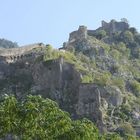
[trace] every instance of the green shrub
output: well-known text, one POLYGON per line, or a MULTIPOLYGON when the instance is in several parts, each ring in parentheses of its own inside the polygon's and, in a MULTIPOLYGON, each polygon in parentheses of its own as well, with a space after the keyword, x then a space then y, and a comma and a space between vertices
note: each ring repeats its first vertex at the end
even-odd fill
POLYGON ((125 83, 123 79, 119 77, 113 77, 111 80, 111 84, 116 86, 120 88, 120 90, 124 91, 125 87, 125 83))
POLYGON ((126 140, 139 140, 139 137, 134 136, 129 134, 125 134, 127 135, 123 138, 126 140))
POLYGON ((125 42, 125 43, 129 43, 134 41, 134 37, 132 33, 131 32, 127 30, 127 32, 126 30, 123 34, 123 38, 125 42))
POLYGON ((101 138, 101 140, 123 140, 118 134, 114 133, 107 133, 109 134, 104 134, 101 138))
POLYGON ((120 126, 118 129, 118 133, 123 137, 127 136, 128 135, 136 136, 136 133, 133 127, 128 123, 125 123, 121 125, 120 126))
POLYGON ((110 49, 110 54, 112 57, 113 58, 116 60, 119 60, 121 55, 121 54, 118 50, 114 49, 112 49, 111 51, 110 49))
POLYGON ((94 81, 93 78, 92 74, 88 73, 90 74, 83 75, 82 79, 82 83, 92 83, 94 81))
POLYGON ((107 73, 95 74, 94 77, 94 83, 98 84, 102 86, 104 86, 108 85, 111 77, 111 74, 106 72, 107 73))
POLYGON ((127 57, 131 56, 130 55, 130 49, 127 48, 125 44, 126 43, 121 42, 120 41, 117 45, 116 49, 120 52, 121 52, 123 56, 125 55, 127 57))
POLYGON ((136 96, 140 96, 140 83, 135 80, 133 81, 132 82, 131 80, 130 85, 133 91, 136 96))
POLYGON ((100 30, 96 32, 96 35, 97 39, 101 39, 105 37, 107 34, 105 30, 100 30))

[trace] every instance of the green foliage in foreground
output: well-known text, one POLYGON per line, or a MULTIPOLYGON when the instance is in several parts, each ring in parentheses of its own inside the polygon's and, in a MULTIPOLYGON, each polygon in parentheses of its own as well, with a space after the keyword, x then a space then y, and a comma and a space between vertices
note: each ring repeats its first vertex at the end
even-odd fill
MULTIPOLYGON (((63 140, 122 140, 122 139, 119 135, 115 134, 108 134, 101 136, 99 134, 98 130, 94 124, 90 121, 86 119, 74 121, 71 120, 68 113, 61 110, 55 102, 49 99, 44 99, 40 96, 34 96, 30 95, 23 101, 19 101, 13 96, 5 96, 3 100, 0 103, 0 138, 6 139, 10 136, 13 140, 63 140)), ((131 140, 135 140, 135 137, 134 139, 131 140)))
POLYGON ((6 138, 9 134, 13 139, 30 140, 82 140, 94 140, 99 138, 99 136, 98 129, 94 126, 92 122, 86 119, 76 121, 72 121, 70 118, 68 113, 63 111, 59 108, 57 104, 49 99, 44 99, 40 96, 33 96, 29 95, 24 101, 20 102, 13 96, 6 96, 2 102, 1 100, 0 107, 0 138, 6 138))

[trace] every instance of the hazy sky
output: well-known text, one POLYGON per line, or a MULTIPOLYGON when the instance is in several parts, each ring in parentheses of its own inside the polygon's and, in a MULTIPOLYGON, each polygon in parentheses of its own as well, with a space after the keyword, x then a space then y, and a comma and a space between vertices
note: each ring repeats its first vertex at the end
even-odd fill
POLYGON ((109 19, 114 19, 119 20, 122 18, 127 18, 131 26, 135 26, 140 32, 140 0, 0 0, 0 38, 5 38, 12 41, 16 42, 20 45, 31 44, 31 43, 42 42, 46 44, 51 44, 57 48, 62 46, 63 42, 67 41, 70 32, 77 29, 79 25, 86 25, 90 29, 95 29, 101 25, 101 20, 111 21, 109 19))

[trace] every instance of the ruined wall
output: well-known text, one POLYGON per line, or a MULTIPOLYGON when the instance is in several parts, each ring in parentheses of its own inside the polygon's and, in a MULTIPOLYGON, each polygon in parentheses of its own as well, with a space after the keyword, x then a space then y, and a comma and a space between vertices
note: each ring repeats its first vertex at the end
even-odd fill
POLYGON ((12 48, 4 49, 0 49, 0 56, 19 56, 28 52, 36 48, 38 48, 45 47, 43 45, 39 44, 30 44, 32 45, 22 46, 24 47, 12 48))
POLYGON ((71 33, 70 33, 69 37, 69 41, 70 43, 75 41, 76 40, 80 40, 88 38, 87 37, 87 27, 85 26, 79 26, 79 29, 78 30, 71 33))
POLYGON ((110 33, 110 34, 120 31, 124 31, 128 29, 129 28, 129 24, 125 22, 121 22, 123 21, 119 22, 115 21, 116 20, 112 20, 108 23, 104 21, 102 21, 102 29, 110 33))
POLYGON ((4 49, 5 48, 0 49, 0 61, 6 61, 7 63, 11 63, 15 62, 19 60, 22 60, 24 58, 33 57, 38 54, 41 53, 39 54, 43 53, 40 51, 44 49, 42 48, 46 48, 44 47, 46 46, 41 43, 37 43, 39 44, 33 44, 21 47, 16 48, 12 48, 4 49), (40 49, 39 51, 35 51, 38 49, 40 49))
POLYGON ((108 23, 104 21, 102 21, 101 25, 102 26, 95 30, 87 30, 87 27, 85 26, 79 26, 78 30, 74 31, 73 32, 69 34, 69 39, 67 43, 66 41, 63 45, 63 48, 72 47, 74 42, 76 41, 81 42, 79 41, 83 41, 87 39, 88 35, 91 36, 95 36, 97 31, 102 30, 104 30, 111 35, 113 33, 117 32, 122 31, 122 32, 128 29, 129 29, 129 24, 123 21, 118 22, 114 20, 112 20, 108 23))

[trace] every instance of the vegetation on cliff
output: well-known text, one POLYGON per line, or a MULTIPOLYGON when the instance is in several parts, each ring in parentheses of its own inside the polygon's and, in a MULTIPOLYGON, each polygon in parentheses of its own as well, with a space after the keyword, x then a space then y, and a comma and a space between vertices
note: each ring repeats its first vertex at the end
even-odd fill
MULTIPOLYGON (((86 119, 79 120, 75 120, 75 121, 70 118, 68 113, 63 111, 58 107, 57 103, 49 99, 45 99, 40 96, 34 96, 30 95, 26 97, 23 101, 19 101, 13 96, 9 96, 5 95, 5 96, 2 100, 1 98, 0 107, 0 138, 8 138, 16 140, 16 139, 27 140, 34 140, 32 139, 41 140, 94 140, 123 140, 123 138, 117 134, 113 133, 109 133, 104 135, 100 135, 97 128, 96 127, 92 122, 86 119)), ((125 127, 125 132, 123 133, 124 139, 131 140, 136 140, 136 138, 128 134, 133 131, 129 128, 127 126, 122 126, 123 129, 125 127)))

